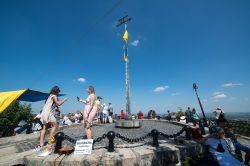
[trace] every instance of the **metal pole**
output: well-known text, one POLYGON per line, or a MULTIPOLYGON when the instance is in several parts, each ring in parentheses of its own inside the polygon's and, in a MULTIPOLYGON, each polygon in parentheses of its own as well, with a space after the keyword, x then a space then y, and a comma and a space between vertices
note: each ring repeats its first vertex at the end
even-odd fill
MULTIPOLYGON (((125 77, 126 87, 126 114, 129 115, 131 114, 130 105, 130 87, 129 72, 128 61, 126 61, 125 64, 125 75, 126 79, 125 77)), ((118 27, 124 24, 124 29, 126 33, 127 27, 127 22, 131 21, 132 18, 127 15, 119 19, 119 21, 117 25, 115 26, 118 27)), ((123 42, 125 43, 125 48, 124 48, 126 52, 127 55, 125 56, 128 56, 128 44, 127 42, 123 42)))
POLYGON ((197 90, 198 88, 196 84, 194 82, 193 87, 194 88, 199 104, 203 115, 204 123, 205 121, 205 126, 209 126, 207 124, 207 120, 205 115, 204 110, 199 97, 197 90))
MULTIPOLYGON (((126 74, 126 114, 129 115, 130 115, 131 111, 130 113, 130 89, 129 74, 128 65, 128 61, 126 61, 125 64, 126 70, 125 68, 126 72, 125 70, 126 74)), ((128 46, 126 42, 125 45, 126 48, 125 48, 128 55, 128 46)), ((125 32, 127 29, 127 25, 125 22, 124 26, 125 24, 125 32)))

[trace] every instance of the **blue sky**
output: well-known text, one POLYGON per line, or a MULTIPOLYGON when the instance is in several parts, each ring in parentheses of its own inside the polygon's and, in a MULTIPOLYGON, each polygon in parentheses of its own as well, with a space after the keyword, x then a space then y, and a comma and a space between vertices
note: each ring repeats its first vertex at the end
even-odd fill
MULTIPOLYGON (((0 5, 0 54, 1 58, 0 65, 1 75, 0 87, 1 91, 7 91, 28 88, 48 92, 52 86, 57 85, 61 87, 61 92, 67 94, 69 101, 62 106, 62 111, 66 113, 84 109, 82 105, 76 102, 76 95, 86 99, 86 88, 90 85, 94 85, 97 95, 103 96, 105 102, 112 102, 116 113, 125 108, 125 67, 123 59, 123 45, 122 36, 124 27, 115 28, 116 21, 126 13, 134 18, 128 25, 129 35, 129 62, 130 67, 132 112, 140 110, 146 112, 150 109, 154 109, 160 113, 164 113, 168 109, 175 112, 180 106, 184 109, 189 106, 200 110, 192 86, 195 81, 199 87, 199 94, 202 100, 204 109, 208 112, 219 106, 229 112, 236 111, 249 111, 250 103, 250 79, 249 75, 250 67, 250 1, 246 0, 237 1, 233 0, 209 0, 205 1, 195 0, 191 1, 175 0, 138 1, 132 0, 96 0, 52 1, 48 0, 42 1, 14 1, 1 0, 0 5)), ((38 112, 42 107, 43 102, 32 103, 33 112, 38 112)))

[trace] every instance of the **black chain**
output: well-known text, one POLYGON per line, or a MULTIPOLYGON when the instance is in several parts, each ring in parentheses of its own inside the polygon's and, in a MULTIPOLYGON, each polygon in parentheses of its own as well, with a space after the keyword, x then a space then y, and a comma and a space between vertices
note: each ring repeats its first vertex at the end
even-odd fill
MULTIPOLYGON (((141 137, 133 138, 128 138, 124 136, 120 135, 122 134, 116 133, 116 135, 115 136, 120 139, 126 142, 131 143, 135 143, 143 141, 148 138, 152 136, 151 132, 141 137)), ((175 134, 171 135, 166 134, 162 132, 159 132, 159 136, 160 135, 166 138, 174 138, 179 136, 186 130, 187 126, 184 126, 180 131, 175 134)), ((107 138, 107 134, 103 134, 102 136, 95 139, 94 139, 93 143, 95 144, 97 142, 101 142, 102 140, 107 138)), ((76 140, 72 138, 67 135, 64 135, 64 139, 65 139, 74 144, 76 143, 76 140)))
POLYGON ((64 134, 64 139, 65 139, 70 142, 74 144, 76 143, 76 140, 75 139, 70 137, 71 136, 65 135, 64 134))
POLYGON ((166 134, 161 132, 159 132, 159 136, 160 135, 166 138, 174 138, 180 136, 187 128, 187 126, 184 126, 180 131, 175 134, 171 135, 166 134))
POLYGON ((102 136, 95 139, 94 139, 93 143, 99 142, 106 138, 107 136, 108 135, 104 134, 102 136))
POLYGON ((133 143, 143 141, 151 136, 151 133, 148 133, 148 134, 141 137, 135 138, 128 138, 123 136, 118 133, 116 133, 116 137, 123 140, 124 141, 129 143, 133 143))

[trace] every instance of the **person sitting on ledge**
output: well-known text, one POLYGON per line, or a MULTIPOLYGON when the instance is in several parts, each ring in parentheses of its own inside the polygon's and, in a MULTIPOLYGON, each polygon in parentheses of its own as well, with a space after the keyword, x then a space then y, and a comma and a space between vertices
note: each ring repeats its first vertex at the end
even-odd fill
POLYGON ((243 145, 237 141, 237 137, 234 133, 233 130, 232 125, 228 125, 226 129, 225 130, 226 135, 225 133, 226 138, 227 138, 231 139, 234 146, 235 146, 236 152, 239 152, 237 153, 241 155, 238 157, 242 158, 241 153, 241 151, 245 152, 245 164, 248 165, 249 165, 250 157, 250 148, 246 146, 243 145))
POLYGON ((194 107, 192 110, 191 118, 194 126, 198 125, 199 123, 199 119, 200 119, 198 114, 195 109, 194 107))
POLYGON ((232 143, 230 140, 225 138, 225 134, 223 129, 219 127, 212 127, 209 132, 210 132, 211 135, 204 141, 205 145, 208 145, 209 149, 209 151, 212 155, 215 160, 217 161, 220 166, 244 166, 244 164, 235 158, 233 154, 234 154, 235 149, 232 143))

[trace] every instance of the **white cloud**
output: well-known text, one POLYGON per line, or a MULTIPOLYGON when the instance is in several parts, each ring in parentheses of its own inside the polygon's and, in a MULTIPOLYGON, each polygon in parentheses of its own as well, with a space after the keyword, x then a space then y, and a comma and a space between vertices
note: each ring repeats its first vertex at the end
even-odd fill
POLYGON ((242 83, 224 83, 226 84, 222 84, 221 86, 226 88, 230 87, 241 86, 245 85, 242 83))
POLYGON ((247 97, 244 98, 245 101, 249 101, 249 98, 247 97))
POLYGON ((86 79, 81 77, 76 80, 81 83, 85 83, 86 81, 86 79))
POLYGON ((217 91, 213 93, 213 97, 214 96, 221 94, 223 92, 217 92, 217 91))
POLYGON ((131 45, 136 47, 137 46, 138 46, 140 42, 138 41, 140 40, 135 40, 130 43, 131 45))
POLYGON ((160 92, 164 91, 170 87, 166 85, 167 86, 163 86, 157 87, 154 89, 154 92, 160 92))
POLYGON ((219 92, 214 92, 213 95, 212 99, 218 100, 219 99, 227 98, 227 95, 223 94, 225 93, 219 92))
POLYGON ((223 94, 219 94, 212 97, 216 99, 227 98, 227 96, 226 95, 222 93, 223 94))
POLYGON ((177 96, 182 94, 178 92, 177 92, 176 93, 172 93, 171 96, 177 96))

